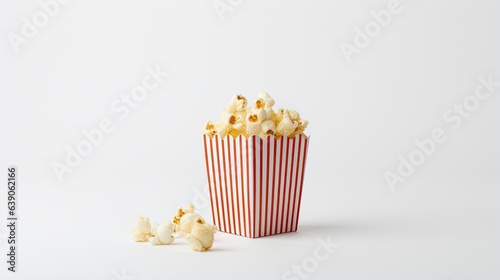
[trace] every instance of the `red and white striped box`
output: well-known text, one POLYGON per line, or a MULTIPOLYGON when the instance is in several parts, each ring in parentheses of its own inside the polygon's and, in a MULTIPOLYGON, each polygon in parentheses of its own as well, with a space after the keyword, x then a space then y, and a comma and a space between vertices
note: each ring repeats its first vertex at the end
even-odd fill
POLYGON ((211 137, 204 135, 204 147, 208 182, 213 222, 220 231, 252 238, 297 231, 309 138, 298 134, 295 138, 282 137, 278 140, 273 136, 263 139, 257 136, 246 138, 242 136, 235 138, 228 136, 224 138, 217 136, 211 137))

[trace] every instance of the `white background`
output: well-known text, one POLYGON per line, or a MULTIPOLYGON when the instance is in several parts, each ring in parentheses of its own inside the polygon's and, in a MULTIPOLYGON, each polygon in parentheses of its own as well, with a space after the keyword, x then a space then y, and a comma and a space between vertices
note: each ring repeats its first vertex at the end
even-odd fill
MULTIPOLYGON (((1 279, 120 279, 122 272, 137 279, 161 279, 216 275, 222 279, 280 279, 294 265, 309 264, 320 237, 341 245, 307 274, 308 279, 378 279, 437 280, 500 279, 499 145, 500 88, 476 108, 457 130, 442 114, 474 93, 480 76, 500 80, 500 2, 494 1, 401 1, 402 11, 348 62, 339 46, 343 42, 353 45, 356 27, 363 29, 373 18, 370 12, 386 9, 388 1, 230 1, 234 7, 220 18, 211 1, 70 1, 16 52, 8 38, 10 32, 22 35, 23 17, 30 18, 41 9, 37 1, 8 1, 0 3, 0 122, 1 212, 6 214, 6 166, 19 166, 18 274, 10 273, 2 260, 0 275, 1 279), (149 216, 154 223, 169 219, 180 204, 195 202, 210 221, 210 209, 200 194, 207 188, 201 138, 205 121, 214 120, 233 94, 242 93, 252 100, 264 89, 276 99, 276 107, 296 108, 309 123, 310 146, 298 232, 252 240, 217 232, 213 250, 203 253, 192 252, 184 240, 176 239, 176 245, 155 247, 130 241, 130 230, 138 214, 149 216), (442 128, 448 138, 393 192, 384 178, 384 172, 397 172, 400 155, 406 158, 416 149, 415 140, 429 137, 435 128, 442 128), (66 147, 74 148, 84 137, 81 131, 95 129, 103 118, 111 119, 115 128, 71 173, 65 173, 60 183, 51 166, 55 162, 65 163, 66 147), (109 105, 141 83, 148 66, 156 67, 171 74, 122 120, 109 105)), ((0 227, 1 254, 5 257, 7 229, 0 227)))

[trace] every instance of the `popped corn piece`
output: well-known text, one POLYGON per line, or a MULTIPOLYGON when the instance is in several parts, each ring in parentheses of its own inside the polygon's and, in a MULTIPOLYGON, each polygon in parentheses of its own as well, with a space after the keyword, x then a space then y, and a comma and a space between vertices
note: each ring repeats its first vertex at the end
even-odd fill
POLYGON ((259 108, 257 109, 264 108, 271 108, 275 103, 274 99, 266 92, 260 92, 257 99, 254 103, 255 108, 259 108))
POLYGON ((136 225, 133 226, 132 231, 132 237, 135 242, 144 242, 148 241, 148 238, 152 236, 151 231, 151 226, 149 218, 147 217, 138 216, 136 225))
POLYGON ((196 219, 202 217, 197 213, 187 213, 181 218, 179 228, 178 226, 178 231, 179 235, 184 236, 190 233, 192 229, 193 224, 196 219))
POLYGON ((246 122, 247 129, 246 131, 248 136, 256 135, 262 138, 266 138, 269 135, 274 135, 276 132, 276 126, 273 120, 274 116, 274 112, 270 107, 265 109, 253 109, 252 114, 248 114, 246 122))
POLYGON ((245 119, 241 113, 232 113, 228 111, 221 111, 221 121, 217 130, 217 134, 221 137, 224 138, 229 134, 235 137, 240 134, 243 130, 245 126, 245 119))
POLYGON ((208 250, 212 247, 214 239, 214 235, 217 229, 216 226, 207 224, 201 217, 197 217, 194 221, 191 232, 184 237, 191 245, 191 249, 195 251, 203 251, 208 250))
POLYGON ((266 112, 266 116, 265 119, 268 120, 272 120, 274 119, 275 111, 271 108, 265 108, 264 111, 266 112))
POLYGON ((305 136, 304 132, 308 125, 308 121, 307 120, 299 119, 297 128, 295 130, 291 135, 292 138, 296 136, 297 135, 301 134, 305 136))
POLYGON ((272 119, 274 115, 274 110, 273 112, 272 108, 252 108, 249 110, 249 114, 257 115, 260 121, 263 122, 264 120, 268 120, 272 119))
POLYGON ((300 119, 300 115, 297 111, 288 109, 288 110, 285 111, 287 112, 289 116, 292 121, 298 121, 300 119))
POLYGON ((154 236, 149 238, 149 242, 153 245, 168 245, 173 243, 174 241, 174 237, 173 235, 175 231, 176 227, 176 225, 171 222, 166 222, 168 223, 158 224, 160 225, 156 224, 155 225, 151 231, 151 234, 154 236))
POLYGON ((277 126, 277 133, 281 136, 291 136, 292 134, 298 126, 298 122, 296 121, 292 121, 288 114, 286 114, 286 110, 283 118, 277 126))
POLYGON ((193 213, 195 208, 193 204, 189 204, 186 208, 187 209, 183 209, 182 206, 179 206, 176 214, 173 218, 172 221, 175 225, 180 225, 180 220, 182 217, 183 216, 188 213, 193 213))
POLYGON ((222 138, 224 138, 229 134, 230 130, 231 129, 227 126, 222 126, 224 125, 220 126, 217 130, 217 135, 218 135, 222 138))
POLYGON ((246 119, 246 132, 248 136, 257 135, 262 131, 262 122, 258 114, 249 114, 246 119))
POLYGON ((266 136, 271 135, 275 135, 276 133, 276 127, 275 123, 271 120, 265 120, 262 124, 262 133, 266 136))
POLYGON ((208 136, 212 137, 217 134, 216 124, 214 124, 214 123, 210 121, 206 123, 205 128, 205 134, 210 135, 208 136))
POLYGON ((247 104, 248 103, 246 98, 242 95, 240 94, 236 94, 238 95, 234 95, 230 100, 228 106, 228 111, 233 113, 245 111, 247 104))
POLYGON ((273 119, 273 120, 277 126, 280 122, 281 122, 284 116, 284 113, 285 109, 281 108, 274 114, 273 119))
POLYGON ((266 110, 262 108, 260 109, 255 108, 251 108, 249 111, 249 113, 257 115, 260 121, 261 122, 267 119, 267 114, 266 110))

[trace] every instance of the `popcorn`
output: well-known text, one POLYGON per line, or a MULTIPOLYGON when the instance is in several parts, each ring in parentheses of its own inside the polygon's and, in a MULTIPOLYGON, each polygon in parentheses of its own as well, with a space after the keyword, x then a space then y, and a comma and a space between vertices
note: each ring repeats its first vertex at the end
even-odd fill
POLYGON ((301 134, 304 134, 304 130, 306 129, 308 125, 308 121, 306 120, 299 119, 297 128, 295 130, 291 135, 292 139, 295 135, 301 134))
POLYGON ((176 225, 171 222, 167 222, 169 223, 159 224, 161 225, 155 224, 155 225, 151 231, 151 234, 154 236, 149 238, 149 242, 153 245, 168 245, 173 243, 174 241, 174 237, 173 235, 175 231, 176 227, 176 225))
POLYGON ((252 135, 257 135, 263 138, 267 137, 267 131, 273 126, 269 123, 273 121, 272 120, 274 115, 274 111, 270 108, 252 108, 249 115, 247 117, 247 122, 246 120, 247 128, 247 135, 251 136, 252 135), (265 129, 264 127, 265 124, 265 129))
POLYGON ((284 116, 284 113, 285 109, 281 108, 276 112, 275 113, 273 117, 273 120, 275 124, 279 124, 282 120, 284 116))
POLYGON ((202 251, 207 250, 211 248, 214 240, 214 235, 217 229, 214 225, 206 224, 204 220, 198 213, 194 212, 194 207, 191 203, 188 207, 189 212, 183 211, 185 212, 180 218, 177 232, 183 237, 192 245, 192 249, 196 251, 202 251))
POLYGON ((245 110, 248 102, 246 98, 242 95, 234 95, 229 102, 228 107, 228 111, 233 113, 246 111, 245 110))
POLYGON ((231 113, 227 111, 223 111, 221 114, 221 123, 219 127, 218 126, 217 134, 221 136, 221 137, 225 137, 229 134, 230 134, 234 137, 235 137, 240 134, 241 134, 245 127, 244 117, 240 114, 231 113))
POLYGON ((298 126, 298 122, 296 121, 292 121, 292 120, 286 110, 285 109, 283 118, 279 123, 277 127, 277 133, 281 136, 291 136, 298 126))
POLYGON ((266 136, 269 135, 275 135, 277 131, 275 123, 271 120, 265 120, 262 124, 262 131, 266 136))
POLYGON ((300 116, 298 112, 297 111, 288 109, 289 110, 285 110, 285 112, 289 115, 290 119, 294 121, 298 121, 300 118, 300 116))
POLYGON ((266 92, 262 92, 258 94, 258 99, 255 101, 254 106, 259 109, 262 108, 271 108, 275 103, 274 99, 266 92))
POLYGON ((210 121, 206 123, 205 128, 205 134, 210 135, 212 137, 216 135, 217 133, 216 125, 210 121))
POLYGON ((198 218, 201 217, 198 213, 190 213, 186 214, 181 218, 180 223, 178 230, 179 234, 182 236, 183 236, 190 233, 191 232, 194 221, 198 218))
POLYGON ((185 238, 191 245, 192 250, 199 251, 204 251, 209 249, 212 247, 214 239, 214 235, 217 229, 214 225, 210 225, 206 223, 201 217, 196 217, 193 222, 191 232, 185 235, 185 238))
POLYGON ((147 217, 138 216, 137 219, 137 224, 133 226, 132 231, 132 236, 134 241, 137 242, 144 242, 148 241, 148 238, 153 236, 151 233, 151 226, 149 218, 147 217))
POLYGON ((267 92, 260 92, 251 107, 247 107, 248 101, 244 96, 239 94, 232 97, 229 102, 227 108, 221 111, 220 121, 215 123, 211 122, 207 122, 205 126, 205 133, 211 137, 217 136, 224 138, 230 135, 235 138, 242 134, 245 137, 256 135, 263 138, 273 135, 277 138, 283 136, 287 136, 291 138, 299 134, 303 134, 308 125, 307 121, 300 118, 300 114, 296 110, 279 109, 276 113, 272 107, 276 104, 274 100, 267 92))
POLYGON ((246 131, 247 135, 259 135, 262 130, 262 121, 261 116, 260 118, 258 114, 249 114, 246 119, 246 131))
POLYGON ((183 216, 188 213, 193 213, 195 208, 194 209, 194 205, 190 204, 185 208, 187 209, 183 209, 180 205, 180 207, 178 207, 177 214, 173 217, 172 221, 176 226, 180 225, 180 221, 183 216))
POLYGON ((182 210, 182 206, 178 208, 185 213, 180 217, 176 232, 181 236, 185 236, 185 235, 190 233, 195 220, 201 217, 198 213, 194 212, 194 207, 191 203, 188 207, 187 212, 186 210, 182 210))
POLYGON ((214 225, 207 224, 199 214, 194 212, 195 208, 191 203, 184 209, 183 207, 179 207, 176 214, 171 221, 160 224, 155 224, 152 229, 149 218, 140 216, 138 216, 137 224, 132 228, 134 242, 144 242, 149 241, 150 244, 155 245, 168 245, 174 243, 174 234, 177 233, 191 244, 193 250, 198 251, 203 251, 208 250, 212 247, 214 239, 214 235, 217 229, 214 225))

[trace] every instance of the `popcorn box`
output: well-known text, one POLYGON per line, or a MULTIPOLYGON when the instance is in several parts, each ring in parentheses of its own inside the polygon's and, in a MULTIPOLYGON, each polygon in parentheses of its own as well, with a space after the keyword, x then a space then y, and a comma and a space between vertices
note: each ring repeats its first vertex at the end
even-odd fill
POLYGON ((293 138, 283 137, 276 139, 273 135, 263 139, 257 136, 252 136, 247 139, 241 135, 236 138, 229 136, 222 138, 218 136, 211 137, 204 134, 204 147, 206 166, 213 222, 220 231, 252 238, 297 231, 309 138, 299 134, 293 138))

